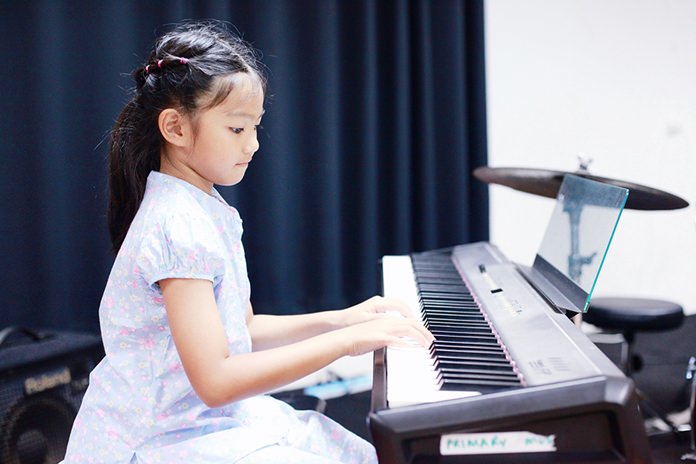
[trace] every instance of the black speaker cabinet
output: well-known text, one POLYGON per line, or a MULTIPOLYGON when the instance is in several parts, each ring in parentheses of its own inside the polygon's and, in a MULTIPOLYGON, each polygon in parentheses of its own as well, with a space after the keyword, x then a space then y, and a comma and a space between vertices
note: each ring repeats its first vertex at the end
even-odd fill
POLYGON ((0 464, 54 464, 63 459, 72 424, 87 386, 90 372, 102 358, 104 354, 100 337, 90 334, 53 331, 36 331, 12 327, 0 331, 0 464))

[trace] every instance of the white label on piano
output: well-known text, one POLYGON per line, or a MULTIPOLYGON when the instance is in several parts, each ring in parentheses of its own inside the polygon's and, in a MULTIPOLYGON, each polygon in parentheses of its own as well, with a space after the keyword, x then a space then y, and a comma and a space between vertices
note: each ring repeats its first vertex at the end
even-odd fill
POLYGON ((529 432, 501 432, 497 433, 467 433, 442 435, 440 442, 440 455, 465 455, 542 452, 556 452, 555 441, 555 435, 540 435, 529 432))

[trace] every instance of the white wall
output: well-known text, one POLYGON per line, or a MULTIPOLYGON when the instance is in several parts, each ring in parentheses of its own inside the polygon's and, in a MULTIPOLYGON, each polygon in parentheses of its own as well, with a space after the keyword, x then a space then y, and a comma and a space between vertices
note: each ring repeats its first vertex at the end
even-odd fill
MULTIPOLYGON (((696 313, 696 233, 694 204, 696 200, 696 0, 485 0, 489 166, 529 167, 568 171, 576 170, 578 154, 592 159, 591 174, 634 182, 676 194, 690 202, 690 207, 672 211, 625 210, 594 295, 630 295, 663 298, 682 303, 688 313, 696 313)), ((554 201, 499 186, 491 185, 491 239, 510 259, 530 265, 554 201)))

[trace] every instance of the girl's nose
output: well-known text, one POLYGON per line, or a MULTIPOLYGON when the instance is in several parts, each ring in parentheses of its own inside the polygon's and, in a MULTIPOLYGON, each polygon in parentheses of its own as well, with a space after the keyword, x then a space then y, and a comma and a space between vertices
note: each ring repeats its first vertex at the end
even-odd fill
POLYGON ((249 142, 247 146, 247 152, 252 154, 256 152, 259 148, 260 146, 256 132, 255 131, 252 137, 251 137, 249 142))

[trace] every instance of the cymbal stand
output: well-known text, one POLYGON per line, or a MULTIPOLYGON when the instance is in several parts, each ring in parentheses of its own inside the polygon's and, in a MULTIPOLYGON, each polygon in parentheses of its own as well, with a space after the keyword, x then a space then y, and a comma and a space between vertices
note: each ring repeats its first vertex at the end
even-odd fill
POLYGON ((690 452, 682 456, 681 459, 683 461, 687 460, 696 461, 696 357, 692 356, 689 360, 689 362, 686 374, 686 378, 690 383, 690 403, 689 407, 690 413, 690 452))
POLYGON ((570 278, 579 285, 581 285, 580 281, 582 274, 582 266, 590 264, 598 252, 594 252, 590 255, 584 256, 579 252, 580 244, 579 229, 583 205, 576 201, 564 201, 564 212, 568 214, 570 223, 571 246, 570 253, 568 257, 568 268, 570 278))

